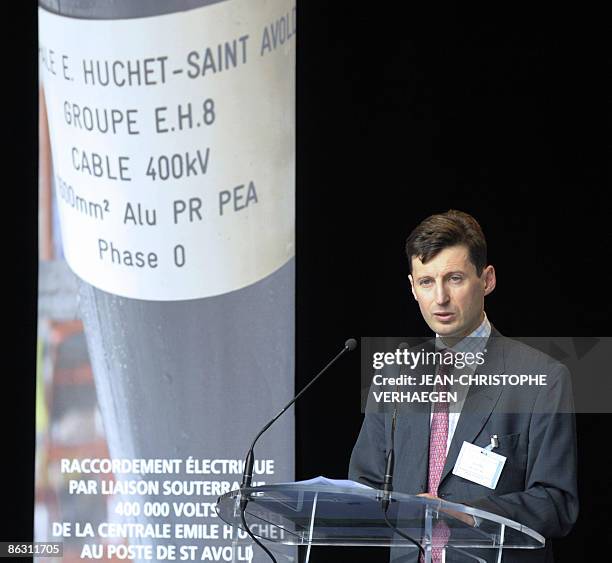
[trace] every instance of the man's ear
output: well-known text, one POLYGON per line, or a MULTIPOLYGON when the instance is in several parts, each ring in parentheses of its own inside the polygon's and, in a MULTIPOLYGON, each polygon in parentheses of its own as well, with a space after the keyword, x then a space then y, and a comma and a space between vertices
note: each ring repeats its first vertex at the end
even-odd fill
POLYGON ((484 290, 484 294, 485 296, 491 293, 495 289, 496 285, 496 275, 494 267, 490 265, 483 270, 484 290))
POLYGON ((415 291, 414 285, 414 281, 412 275, 409 275, 408 278, 409 278, 412 294, 414 298, 414 299, 418 301, 417 298, 415 291))

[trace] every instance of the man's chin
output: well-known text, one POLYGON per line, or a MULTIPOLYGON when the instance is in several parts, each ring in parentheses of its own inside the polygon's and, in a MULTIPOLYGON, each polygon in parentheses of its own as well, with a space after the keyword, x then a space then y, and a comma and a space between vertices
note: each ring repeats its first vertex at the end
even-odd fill
POLYGON ((446 337, 451 338, 456 337, 462 333, 457 326, 456 322, 446 323, 442 323, 436 320, 430 324, 430 328, 437 334, 442 337, 446 337))

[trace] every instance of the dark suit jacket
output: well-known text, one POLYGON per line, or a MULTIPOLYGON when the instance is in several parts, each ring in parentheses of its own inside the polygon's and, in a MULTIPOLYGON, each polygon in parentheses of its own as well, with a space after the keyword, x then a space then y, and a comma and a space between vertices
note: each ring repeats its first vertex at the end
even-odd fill
MULTIPOLYGON (((549 539, 566 535, 571 529, 578 515, 576 437, 570 377, 567 368, 544 354, 519 342, 503 337, 493 327, 484 365, 477 368, 477 373, 485 374, 542 373, 548 376, 548 385, 531 387, 471 386, 450 445, 438 492, 443 499, 476 507, 508 518, 535 530, 547 539, 545 548, 536 550, 508 550, 504 552, 503 562, 553 562, 549 539), (497 434, 500 446, 494 451, 507 458, 496 488, 492 490, 451 473, 464 440, 482 447, 490 444, 490 436, 497 434)), ((408 412, 402 411, 396 424, 394 490, 416 495, 427 491, 430 409, 430 404, 417 405, 408 412)), ((386 455, 390 442, 390 414, 367 412, 350 460, 349 478, 377 488, 382 484, 386 455)), ((391 561, 417 561, 415 549, 392 549, 391 561)))

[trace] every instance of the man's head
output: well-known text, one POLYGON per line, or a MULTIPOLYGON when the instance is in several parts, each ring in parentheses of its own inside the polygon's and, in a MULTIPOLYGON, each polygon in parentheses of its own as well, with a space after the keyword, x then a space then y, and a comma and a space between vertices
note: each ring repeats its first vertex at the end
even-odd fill
POLYGON ((410 281, 413 295, 418 303, 424 319, 431 329, 443 337, 462 338, 477 328, 484 318, 484 296, 492 292, 496 285, 495 271, 492 265, 486 265, 487 250, 485 237, 480 226, 472 216, 460 211, 452 210, 445 213, 430 216, 417 226, 407 239, 406 250, 410 267, 410 281))

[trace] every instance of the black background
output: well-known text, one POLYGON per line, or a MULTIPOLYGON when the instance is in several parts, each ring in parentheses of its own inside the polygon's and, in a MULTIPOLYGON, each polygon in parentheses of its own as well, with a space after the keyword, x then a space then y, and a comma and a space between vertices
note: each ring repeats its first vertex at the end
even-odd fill
MULTIPOLYGON (((401 13, 391 2, 365 6, 330 3, 322 10, 305 1, 299 3, 298 79, 297 268, 297 388, 301 388, 349 336, 425 335, 429 332, 409 291, 403 245, 411 229, 428 215, 455 207, 475 215, 488 239, 490 262, 495 265, 499 285, 486 301, 486 312, 499 331, 509 336, 608 336, 611 306, 607 268, 610 261, 609 183, 605 176, 606 143, 607 53, 601 16, 585 9, 566 11, 513 4, 449 7, 431 3, 404 3, 401 13)), ((297 477, 327 476, 344 478, 362 417, 359 412, 359 359, 357 353, 332 371, 297 405, 297 477)), ((571 535, 554 543, 557 562, 604 560, 610 546, 608 513, 612 498, 610 449, 600 442, 612 428, 612 415, 578 415, 581 514, 571 535)), ((386 561, 382 549, 315 548, 312 561, 386 561)))
MULTIPOLYGON (((606 336, 610 317, 610 201, 606 167, 608 46, 604 15, 587 9, 510 4, 447 6, 430 3, 325 3, 302 0, 299 5, 297 132, 297 388, 301 388, 349 336, 428 334, 409 291, 403 245, 410 230, 429 214, 455 208, 470 212, 480 221, 489 242, 489 261, 495 265, 499 284, 486 303, 487 315, 499 330, 508 336, 606 336)), ((6 31, 3 128, 4 264, 5 299, 3 372, 2 539, 31 539, 33 495, 35 333, 36 314, 37 132, 36 3, 16 2, 4 6, 6 31)), ((354 354, 331 372, 297 405, 297 479, 320 475, 345 478, 350 452, 360 426, 358 354, 354 354)), ((612 415, 578 415, 581 514, 572 534, 555 542, 556 561, 603 560, 610 546, 608 516, 611 502, 609 435, 612 415)), ((383 549, 315 548, 312 561, 386 561, 383 549)))

